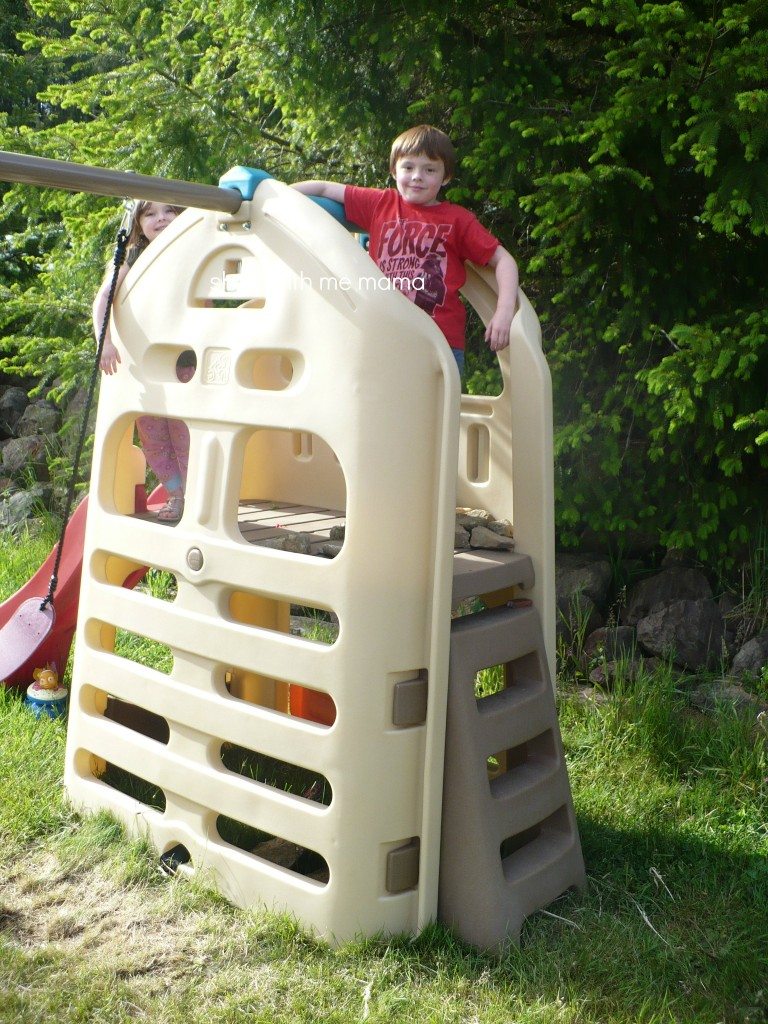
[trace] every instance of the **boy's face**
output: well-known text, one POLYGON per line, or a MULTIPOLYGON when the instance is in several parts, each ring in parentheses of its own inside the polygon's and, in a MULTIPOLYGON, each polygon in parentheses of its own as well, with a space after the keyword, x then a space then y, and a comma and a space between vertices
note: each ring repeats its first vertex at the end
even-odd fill
POLYGON ((440 159, 435 159, 425 155, 411 155, 398 158, 392 175, 395 180, 398 193, 408 202, 415 205, 434 205, 438 202, 437 197, 440 189, 446 180, 444 162, 440 159))

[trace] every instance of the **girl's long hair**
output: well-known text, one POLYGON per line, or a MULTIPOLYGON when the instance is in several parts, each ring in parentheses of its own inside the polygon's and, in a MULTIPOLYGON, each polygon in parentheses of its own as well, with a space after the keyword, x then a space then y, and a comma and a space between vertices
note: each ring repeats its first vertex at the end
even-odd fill
MULTIPOLYGON (((133 210, 130 233, 127 241, 126 260, 127 266, 132 266, 149 243, 142 231, 140 224, 140 219, 152 202, 148 200, 139 200, 133 210)), ((183 211, 184 207, 171 204, 162 204, 169 205, 177 215, 183 211)))

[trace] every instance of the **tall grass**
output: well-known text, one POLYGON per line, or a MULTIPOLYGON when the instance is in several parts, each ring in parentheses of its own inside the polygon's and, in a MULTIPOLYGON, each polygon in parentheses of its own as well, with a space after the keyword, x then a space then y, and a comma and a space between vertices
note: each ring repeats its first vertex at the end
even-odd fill
POLYGON ((42 518, 35 529, 25 528, 17 535, 0 530, 0 601, 7 599, 30 579, 43 563, 58 539, 58 526, 53 518, 42 518))
POLYGON ((768 629, 768 516, 761 523, 750 546, 748 559, 742 568, 740 594, 740 600, 733 613, 740 622, 740 640, 744 642, 756 634, 768 629))

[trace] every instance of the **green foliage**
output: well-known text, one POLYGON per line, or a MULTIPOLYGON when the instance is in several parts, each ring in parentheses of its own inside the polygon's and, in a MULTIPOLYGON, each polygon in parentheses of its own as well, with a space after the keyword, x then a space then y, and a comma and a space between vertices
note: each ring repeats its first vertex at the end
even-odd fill
MULTIPOLYGON (((407 14, 378 0, 356 10, 333 0, 268 0, 255 6, 240 0, 128 0, 86 4, 70 0, 35 0, 3 25, 12 73, 0 88, 0 110, 18 111, 0 122, 0 146, 140 172, 212 181, 233 163, 260 165, 284 180, 307 175, 385 185, 388 141, 408 123, 431 119, 450 131, 464 159, 447 195, 473 208, 520 260, 523 284, 542 318, 556 401, 557 523, 561 543, 577 543, 587 533, 628 549, 639 535, 710 558, 732 559, 754 528, 768 474, 768 325, 761 295, 768 248, 767 90, 768 10, 760 0, 720 4, 599 0, 531 5, 509 0, 410 4, 407 14)), ((15 186, 5 194, 0 285, 0 369, 45 376, 62 399, 80 383, 93 348, 87 314, 120 213, 113 201, 15 186)), ((479 344, 470 347, 465 380, 474 394, 498 389, 498 377, 479 344)))

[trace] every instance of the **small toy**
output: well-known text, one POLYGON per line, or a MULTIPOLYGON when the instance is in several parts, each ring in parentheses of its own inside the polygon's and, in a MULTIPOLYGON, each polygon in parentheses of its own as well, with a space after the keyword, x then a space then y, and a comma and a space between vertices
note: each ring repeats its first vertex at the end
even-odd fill
POLYGON ((36 668, 33 672, 34 681, 27 689, 25 703, 37 718, 44 715, 50 718, 56 718, 65 714, 66 710, 68 694, 67 688, 59 685, 58 673, 55 664, 50 663, 44 668, 36 668))

